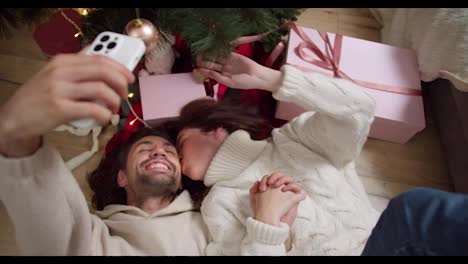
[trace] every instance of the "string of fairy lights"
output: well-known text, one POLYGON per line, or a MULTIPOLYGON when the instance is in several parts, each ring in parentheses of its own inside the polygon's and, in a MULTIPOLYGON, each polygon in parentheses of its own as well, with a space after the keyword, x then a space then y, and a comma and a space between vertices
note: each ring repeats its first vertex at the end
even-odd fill
MULTIPOLYGON (((77 32, 74 35, 75 38, 77 38, 84 35, 81 29, 73 20, 69 18, 62 8, 57 9, 64 18, 66 20, 75 28, 77 32)), ((98 8, 71 8, 74 10, 79 14, 82 16, 86 16, 97 9, 98 8)), ((132 108, 131 104, 129 103, 127 98, 127 105, 128 103, 130 109, 136 118, 130 122, 130 125, 134 125, 135 121, 140 120, 144 125, 148 126, 144 121, 139 118, 132 108)), ((134 92, 133 94, 132 92, 128 94, 128 98, 133 98, 134 96, 134 92)), ((140 12, 137 12, 137 17, 139 17, 138 14, 140 12)))
MULTIPOLYGON (((63 10, 64 9, 60 8, 59 9, 60 14, 64 17, 64 19, 68 21, 77 31, 74 35, 75 39, 76 38, 83 35, 83 33, 81 29, 73 20, 69 18, 63 10)), ((91 12, 95 11, 97 9, 95 8, 73 8, 73 10, 74 10, 82 16, 86 16, 91 12)))

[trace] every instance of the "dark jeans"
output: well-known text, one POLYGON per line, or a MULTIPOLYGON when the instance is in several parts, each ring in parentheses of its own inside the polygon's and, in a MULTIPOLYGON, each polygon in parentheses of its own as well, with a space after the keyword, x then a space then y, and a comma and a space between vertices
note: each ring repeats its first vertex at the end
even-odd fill
POLYGON ((394 256, 417 255, 468 255, 468 195, 457 194, 426 188, 417 188, 403 193, 391 200, 388 206, 382 214, 367 243, 362 254, 363 256, 380 255, 394 256))

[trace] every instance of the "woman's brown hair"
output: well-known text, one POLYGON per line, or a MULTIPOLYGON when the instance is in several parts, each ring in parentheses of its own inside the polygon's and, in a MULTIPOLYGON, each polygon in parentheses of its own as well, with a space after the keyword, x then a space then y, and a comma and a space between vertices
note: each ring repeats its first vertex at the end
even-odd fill
POLYGON ((205 132, 211 131, 217 128, 221 127, 227 130, 229 134, 240 129, 247 131, 253 140, 260 140, 269 136, 271 132, 272 127, 269 122, 260 115, 258 109, 254 106, 250 104, 240 102, 240 99, 226 99, 219 102, 209 98, 202 98, 190 102, 181 109, 179 119, 179 129, 188 128, 198 128, 205 132))
MULTIPOLYGON (((179 131, 185 128, 198 128, 202 131, 207 132, 215 129, 221 127, 227 130, 229 134, 240 129, 247 131, 253 140, 260 140, 269 136, 271 132, 272 128, 269 122, 260 115, 258 110, 255 106, 240 102, 240 99, 225 99, 221 101, 216 101, 209 98, 204 98, 192 101, 183 107, 180 112, 179 119, 179 131)), ((197 207, 201 206, 202 201, 210 189, 204 185, 202 181, 194 181, 184 176, 183 181, 184 189, 188 190, 194 203, 197 207)))

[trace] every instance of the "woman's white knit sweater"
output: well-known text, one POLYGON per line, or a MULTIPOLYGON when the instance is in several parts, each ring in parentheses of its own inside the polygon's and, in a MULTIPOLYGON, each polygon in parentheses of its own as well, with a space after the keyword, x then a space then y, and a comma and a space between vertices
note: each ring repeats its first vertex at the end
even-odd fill
POLYGON ((261 141, 253 141, 246 131, 238 130, 231 134, 222 145, 209 166, 205 180, 205 184, 212 187, 202 204, 202 216, 210 231, 212 242, 208 245, 206 253, 212 255, 359 255, 363 248, 378 218, 378 212, 371 206, 366 193, 356 173, 355 162, 366 140, 373 117, 375 105, 374 100, 365 93, 363 88, 347 80, 332 78, 313 73, 304 73, 288 65, 282 67, 282 79, 280 87, 272 94, 277 100, 295 103, 305 109, 309 110, 280 128, 273 130, 271 138, 261 141), (285 223, 278 227, 259 222, 253 219, 249 203, 249 188, 262 177, 278 171, 293 176, 307 194, 307 199, 300 203, 297 217, 292 228, 293 249, 287 253, 284 244, 288 236, 289 228, 285 223))

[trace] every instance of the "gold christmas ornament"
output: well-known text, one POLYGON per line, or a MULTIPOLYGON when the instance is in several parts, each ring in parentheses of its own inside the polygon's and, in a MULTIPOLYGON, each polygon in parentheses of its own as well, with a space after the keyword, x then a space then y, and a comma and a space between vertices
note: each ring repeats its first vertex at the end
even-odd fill
POLYGON ((158 74, 170 74, 175 60, 175 54, 172 47, 175 43, 175 38, 170 34, 158 31, 154 24, 147 20, 140 17, 140 9, 136 7, 136 18, 127 23, 125 29, 125 33, 130 36, 142 39, 144 42, 146 47, 145 56, 145 69, 140 71, 139 75, 142 76, 158 74))
POLYGON ((143 40, 147 48, 151 46, 156 43, 160 43, 160 35, 158 31, 154 25, 150 21, 140 18, 131 20, 126 26, 125 29, 126 34, 130 36, 139 38, 143 40))

